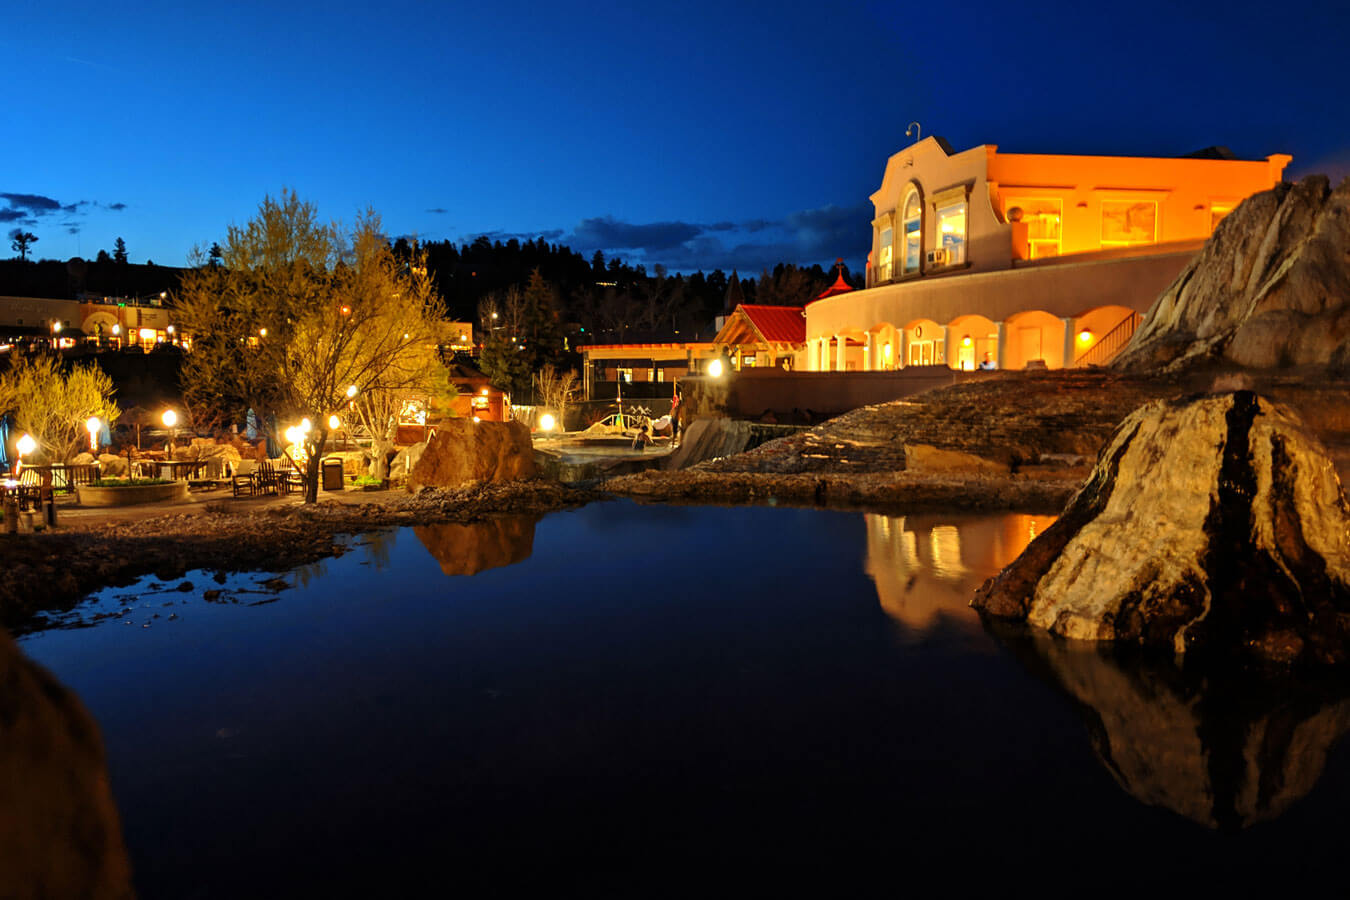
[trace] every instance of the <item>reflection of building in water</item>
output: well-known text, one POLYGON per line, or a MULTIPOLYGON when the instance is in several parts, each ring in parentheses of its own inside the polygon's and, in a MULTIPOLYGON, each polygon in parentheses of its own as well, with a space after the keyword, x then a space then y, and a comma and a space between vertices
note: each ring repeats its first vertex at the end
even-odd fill
POLYGON ((889 616, 917 630, 933 627, 940 613, 973 618, 967 607, 976 587, 1014 560, 1033 538, 1051 525, 1056 517, 1013 514, 954 520, 949 516, 913 516, 893 517, 865 514, 867 537, 866 570, 876 584, 881 605, 889 616))
POLYGON ((1234 830, 1275 818, 1312 789, 1324 770, 1329 752, 1350 726, 1350 705, 1344 686, 1267 682, 1257 672, 1206 672, 1189 666, 1184 672, 1166 658, 1144 657, 1117 660, 1109 647, 1059 639, 1041 631, 1002 624, 989 625, 1030 669, 1052 681, 1081 706, 1096 755, 1124 790, 1143 803, 1163 807, 1210 828, 1234 830))
POLYGON ((439 524, 413 527, 414 533, 440 565, 445 575, 471 575, 488 569, 512 565, 523 561, 531 555, 535 527, 538 517, 526 516, 513 516, 464 525, 456 524, 439 524))

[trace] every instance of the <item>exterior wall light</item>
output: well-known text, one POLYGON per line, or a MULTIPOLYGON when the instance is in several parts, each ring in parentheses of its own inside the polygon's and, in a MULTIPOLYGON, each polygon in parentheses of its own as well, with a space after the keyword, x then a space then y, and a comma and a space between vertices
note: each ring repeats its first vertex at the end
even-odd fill
POLYGON ((1089 343, 1092 339, 1092 330, 1085 328, 1080 331, 1077 337, 1080 343, 1089 343))
POLYGON ((716 378, 721 377, 724 372, 724 367, 722 361, 719 359, 713 359, 708 366, 708 373, 711 377, 716 378))

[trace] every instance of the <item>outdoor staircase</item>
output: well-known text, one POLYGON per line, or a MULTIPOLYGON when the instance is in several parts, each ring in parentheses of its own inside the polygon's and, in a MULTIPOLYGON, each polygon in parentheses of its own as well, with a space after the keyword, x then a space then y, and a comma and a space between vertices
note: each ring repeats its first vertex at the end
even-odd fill
POLYGON ((1127 346, 1142 321, 1142 315, 1133 312, 1090 347, 1074 359, 1072 367, 1106 366, 1111 363, 1127 346))

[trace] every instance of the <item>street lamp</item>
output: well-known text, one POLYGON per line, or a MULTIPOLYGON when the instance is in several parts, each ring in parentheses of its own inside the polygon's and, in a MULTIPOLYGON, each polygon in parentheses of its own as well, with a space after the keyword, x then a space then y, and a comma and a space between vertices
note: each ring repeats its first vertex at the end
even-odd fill
POLYGON ((167 455, 169 459, 172 459, 174 443, 174 427, 178 419, 176 412, 172 409, 166 409, 162 415, 162 421, 164 425, 169 431, 169 437, 167 445, 167 455))
POLYGON ((708 375, 714 378, 718 378, 722 376, 724 369, 721 359, 713 359, 708 366, 708 375))
POLYGON ((85 424, 86 430, 89 432, 91 453, 97 454, 98 446, 97 435, 101 426, 100 420, 96 417, 90 417, 85 424))
POLYGON ((37 444, 34 438, 29 433, 23 433, 18 440, 16 447, 18 455, 18 460, 15 471, 16 477, 21 470, 23 462, 23 457, 31 454, 36 450, 37 444))

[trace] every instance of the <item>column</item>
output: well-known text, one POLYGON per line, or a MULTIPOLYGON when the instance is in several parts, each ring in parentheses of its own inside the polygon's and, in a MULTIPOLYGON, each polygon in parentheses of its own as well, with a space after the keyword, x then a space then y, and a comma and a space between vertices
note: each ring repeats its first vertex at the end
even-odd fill
POLYGON ((830 366, 829 350, 830 348, 830 338, 823 336, 819 340, 820 364, 819 371, 830 371, 830 366))
POLYGON ((835 370, 841 372, 845 371, 846 367, 846 337, 842 335, 835 335, 836 349, 836 363, 835 370))
POLYGON ((875 366, 875 351, 874 347, 875 337, 871 331, 864 331, 864 339, 862 369, 864 371, 871 371, 875 366))
POLYGON ((1006 360, 1006 322, 1000 321, 995 323, 996 327, 997 343, 995 356, 997 369, 1001 370, 1005 368, 1006 360))
POLYGON ((808 340, 806 348, 807 350, 807 362, 806 367, 808 371, 819 371, 819 352, 817 343, 813 340, 808 340))
POLYGON ((940 342, 943 349, 943 364, 950 368, 954 368, 953 361, 952 332, 948 326, 944 325, 939 327, 941 328, 940 342))
POLYGON ((896 335, 896 342, 894 362, 894 367, 898 369, 908 366, 908 357, 909 333, 908 329, 902 328, 897 330, 896 335))
POLYGON ((1076 319, 1071 317, 1061 319, 1064 325, 1063 348, 1063 358, 1062 367, 1071 368, 1074 364, 1075 351, 1076 319))

